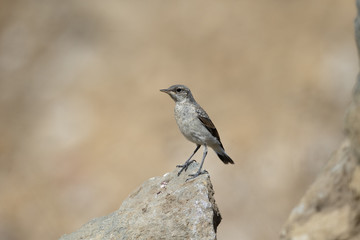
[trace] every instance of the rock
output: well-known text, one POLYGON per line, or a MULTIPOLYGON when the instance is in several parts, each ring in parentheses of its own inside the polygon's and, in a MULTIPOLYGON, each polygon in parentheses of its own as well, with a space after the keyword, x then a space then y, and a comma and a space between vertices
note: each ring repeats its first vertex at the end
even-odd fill
POLYGON ((63 240, 90 239, 152 239, 156 240, 161 239, 216 239, 216 230, 221 220, 221 216, 215 201, 213 188, 208 174, 201 175, 193 180, 186 181, 189 173, 194 173, 199 167, 199 163, 192 163, 186 173, 177 176, 178 169, 161 177, 155 177, 151 178, 145 182, 126 199, 118 210, 106 216, 94 219, 84 225, 78 230, 70 234, 66 234, 59 239, 63 240))
POLYGON ((360 169, 359 160, 354 153, 349 140, 345 140, 344 142, 327 164, 317 179, 311 186, 303 197, 298 205, 294 208, 281 233, 280 239, 289 240, 329 240, 334 239, 351 240, 360 239, 360 169))
MULTIPOLYGON (((298 205, 294 208, 281 233, 280 239, 287 240, 333 240, 337 239, 346 240, 360 240, 360 78, 358 77, 354 90, 352 102, 348 109, 346 117, 345 126, 346 138, 315 181, 310 187, 305 194, 298 205)), ((357 0, 358 12, 358 16, 355 21, 355 35, 358 48, 358 52, 360 52, 360 0, 357 0)))
MULTIPOLYGON (((354 88, 352 101, 348 109, 346 117, 346 123, 345 130, 347 134, 351 141, 351 143, 356 154, 360 156, 360 74, 359 74, 354 88)), ((357 1, 358 15, 355 20, 355 39, 358 51, 358 56, 360 52, 360 1, 358 0, 357 1)))

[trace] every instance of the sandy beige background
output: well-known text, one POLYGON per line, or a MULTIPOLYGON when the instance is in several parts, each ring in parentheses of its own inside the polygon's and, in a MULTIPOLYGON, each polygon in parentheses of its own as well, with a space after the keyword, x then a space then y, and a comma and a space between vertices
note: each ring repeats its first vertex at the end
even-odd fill
MULTIPOLYGON (((210 172, 223 220, 218 229, 218 238, 250 240, 276 239, 290 211, 342 140, 343 119, 358 69, 357 54, 353 34, 353 20, 355 16, 355 2, 338 0, 298 1, 271 0, 213 1, 82 1, 78 0, 70 1, 22 1, 2 0, 0 11, 0 239, 8 240, 29 239, 55 239, 67 232, 72 232, 92 218, 108 214, 118 208, 127 195, 146 179, 173 170, 175 165, 184 162, 195 146, 185 140, 178 130, 173 117, 173 101, 158 90, 179 82, 190 87, 196 99, 206 110, 219 130, 225 148, 236 164, 232 166, 223 165, 213 152, 209 153, 204 167, 210 172)), ((202 158, 199 152, 194 159, 202 158)))

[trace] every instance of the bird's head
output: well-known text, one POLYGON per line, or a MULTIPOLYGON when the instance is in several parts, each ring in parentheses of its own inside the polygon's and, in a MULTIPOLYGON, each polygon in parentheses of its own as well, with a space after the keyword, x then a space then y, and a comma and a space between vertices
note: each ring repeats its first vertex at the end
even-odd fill
POLYGON ((175 85, 171 86, 167 89, 162 89, 159 91, 166 93, 176 102, 182 102, 188 100, 193 100, 193 98, 191 92, 189 88, 183 85, 175 85))

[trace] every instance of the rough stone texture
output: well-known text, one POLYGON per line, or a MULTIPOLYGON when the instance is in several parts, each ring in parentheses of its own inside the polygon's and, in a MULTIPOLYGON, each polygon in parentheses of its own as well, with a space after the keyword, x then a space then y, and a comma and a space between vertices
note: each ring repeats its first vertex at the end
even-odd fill
MULTIPOLYGON (((360 78, 358 76, 353 95, 352 101, 347 112, 345 126, 346 138, 342 144, 327 164, 317 179, 307 191, 298 205, 294 208, 281 233, 280 239, 289 240, 360 240, 360 78)), ((360 51, 360 0, 357 0, 358 16, 355 21, 355 36, 359 53, 360 51)))
POLYGON ((213 197, 214 193, 210 178, 208 174, 202 175, 193 180, 186 182, 189 172, 192 173, 196 171, 198 167, 198 163, 193 163, 189 168, 187 172, 177 176, 178 169, 161 177, 153 177, 145 182, 126 199, 118 210, 107 216, 94 219, 89 222, 73 233, 62 236, 60 240, 89 239, 152 239, 156 240, 163 239, 216 239, 216 230, 221 220, 221 216, 217 206, 213 197))

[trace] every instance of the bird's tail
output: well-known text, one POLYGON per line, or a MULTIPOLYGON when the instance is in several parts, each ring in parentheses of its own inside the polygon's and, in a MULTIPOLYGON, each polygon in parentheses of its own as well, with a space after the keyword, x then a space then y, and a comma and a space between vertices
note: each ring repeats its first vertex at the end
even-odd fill
POLYGON ((214 148, 213 148, 216 153, 221 160, 222 160, 224 164, 229 164, 227 163, 234 164, 234 162, 225 152, 224 147, 223 149, 222 145, 219 145, 214 148))
POLYGON ((218 157, 226 164, 231 163, 229 164, 234 164, 234 161, 224 152, 220 153, 217 153, 218 157))

